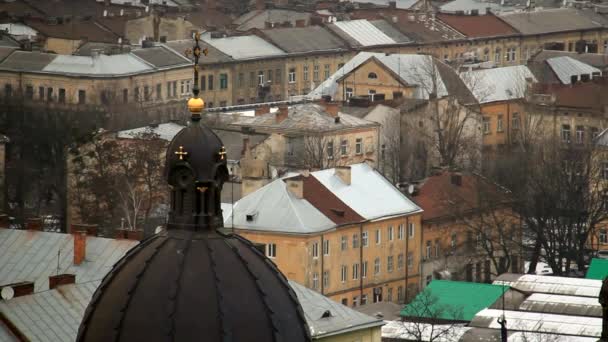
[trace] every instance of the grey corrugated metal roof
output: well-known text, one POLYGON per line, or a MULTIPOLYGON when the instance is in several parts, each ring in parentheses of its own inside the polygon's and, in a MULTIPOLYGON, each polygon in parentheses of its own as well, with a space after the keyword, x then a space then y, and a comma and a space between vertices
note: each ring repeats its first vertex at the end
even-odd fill
POLYGON ((6 301, 0 301, 0 309, 6 316, 12 324, 32 342, 74 341, 81 321, 87 306, 91 299, 94 292, 102 280, 98 280, 85 283, 65 285, 50 290, 16 298, 6 301))
MULTIPOLYGON (((202 56, 199 60, 200 65, 217 63, 228 62, 234 60, 228 56, 209 44, 208 44, 201 40, 200 45, 201 49, 208 49, 208 56, 202 56)), ((172 49, 183 55, 186 50, 192 50, 193 44, 191 39, 187 39, 181 40, 170 41, 165 44, 172 49)))
POLYGON ((306 320, 311 331, 311 335, 313 339, 318 339, 338 334, 340 334, 378 327, 380 327, 385 324, 381 319, 375 318, 356 311, 332 300, 293 281, 288 282, 296 294, 304 312, 306 320), (322 318, 322 316, 327 309, 331 313, 331 317, 322 318))
MULTIPOLYGON (((409 9, 420 1, 421 0, 394 0, 397 9, 409 9)), ((391 1, 392 0, 348 0, 349 2, 367 4, 372 4, 378 6, 388 6, 391 1)))
POLYGON ((57 274, 58 256, 60 250, 59 265, 59 273, 66 273, 75 274, 77 283, 99 280, 109 271, 114 263, 127 251, 139 242, 131 240, 118 240, 95 237, 87 237, 86 257, 84 262, 77 266, 73 264, 73 236, 69 234, 52 233, 35 231, 4 229, 0 228, 0 281, 0 286, 13 283, 26 281, 35 282, 35 292, 43 291, 48 289, 48 276, 57 274))
POLYGON ((597 299, 598 298, 587 297, 569 296, 538 293, 534 293, 524 300, 519 307, 519 310, 524 311, 528 311, 549 313, 569 315, 602 317, 602 308, 597 299))
POLYGON ((0 47, 0 62, 1 62, 18 48, 14 47, 0 47))
POLYGON ((386 20, 381 19, 379 20, 372 20, 369 22, 373 25, 393 40, 398 43, 409 43, 413 40, 406 36, 397 29, 386 20))
POLYGON ((240 127, 245 126, 253 127, 260 132, 268 132, 279 131, 284 132, 289 131, 297 133, 314 132, 316 133, 334 131, 363 127, 378 126, 378 124, 343 113, 338 113, 340 119, 337 123, 334 117, 327 114, 323 106, 309 103, 296 105, 289 108, 288 117, 280 123, 276 123, 276 116, 273 112, 253 117, 242 117, 231 125, 240 127))
POLYGON ((548 59, 555 57, 566 56, 595 67, 601 69, 606 69, 608 66, 608 55, 604 54, 590 53, 580 53, 569 51, 544 50, 532 57, 532 61, 537 62, 543 62, 548 59))
POLYGON ((185 65, 191 65, 192 63, 189 59, 164 46, 157 46, 153 47, 139 49, 132 51, 132 53, 146 62, 158 68, 170 66, 185 65))
POLYGON ((41 71, 66 74, 87 75, 103 76, 124 75, 136 73, 151 70, 154 68, 130 54, 121 54, 119 55, 98 55, 97 57, 65 55, 59 55, 44 67, 41 71))
POLYGON ((255 35, 248 35, 246 36, 237 36, 213 39, 207 36, 203 38, 205 42, 213 46, 225 54, 236 60, 242 60, 266 57, 285 56, 285 52, 270 43, 255 35))
POLYGON ((232 213, 233 218, 225 215, 224 222, 226 227, 230 227, 234 221, 234 227, 241 229, 306 234, 323 231, 335 227, 335 223, 325 216, 305 199, 298 199, 287 189, 286 184, 282 179, 278 179, 244 197, 235 204, 232 213), (247 222, 247 215, 253 215, 253 219, 247 222))
POLYGON ((6 69, 30 71, 41 71, 59 55, 43 53, 24 51, 15 51, 6 58, 0 64, 0 69, 6 69))
POLYGON ((499 276, 493 283, 500 285, 504 284, 521 291, 532 293, 541 293, 565 295, 592 297, 597 298, 603 282, 599 280, 574 278, 532 275, 528 274, 523 275, 506 273, 499 276))
POLYGON ((124 139, 130 139, 137 138, 142 135, 154 134, 159 136, 159 138, 167 141, 171 141, 179 131, 181 131, 185 126, 175 123, 171 122, 169 123, 165 123, 153 126, 146 126, 128 130, 125 130, 117 132, 117 137, 124 139))
POLYGON ((588 75, 591 79, 593 74, 597 73, 601 75, 601 70, 567 56, 563 56, 557 57, 550 58, 546 60, 547 63, 561 82, 563 84, 571 84, 572 82, 571 77, 576 76, 579 81, 582 75, 588 75))
POLYGON ((309 27, 281 28, 265 30, 263 32, 273 43, 283 50, 289 53, 302 53, 316 51, 322 51, 344 49, 348 48, 344 41, 331 33, 323 27, 319 26, 307 26, 309 27))
POLYGON ((525 35, 529 35, 568 31, 590 29, 600 29, 602 24, 593 20, 587 15, 580 11, 575 9, 565 8, 560 8, 531 12, 509 13, 501 14, 502 19, 525 35))
POLYGON ((369 46, 389 44, 394 44, 397 42, 383 32, 369 21, 365 19, 358 19, 360 20, 340 21, 336 22, 330 25, 337 28, 346 34, 362 46, 369 46))

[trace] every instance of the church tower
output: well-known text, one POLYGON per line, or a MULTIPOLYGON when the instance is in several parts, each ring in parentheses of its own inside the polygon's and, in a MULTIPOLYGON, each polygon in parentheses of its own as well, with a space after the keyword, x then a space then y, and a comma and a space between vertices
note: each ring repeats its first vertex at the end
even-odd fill
POLYGON ((144 240, 125 255, 105 278, 94 294, 79 328, 77 341, 95 342, 118 341, 181 341, 185 342, 204 341, 310 341, 310 332, 296 294, 278 268, 247 240, 239 236, 218 231, 223 225, 220 197, 221 189, 228 176, 225 150, 221 141, 214 132, 200 122, 205 102, 198 97, 198 59, 202 53, 196 36, 194 73, 195 77, 194 95, 187 103, 192 116, 190 124, 176 135, 167 150, 165 175, 171 189, 171 205, 167 230, 144 240))

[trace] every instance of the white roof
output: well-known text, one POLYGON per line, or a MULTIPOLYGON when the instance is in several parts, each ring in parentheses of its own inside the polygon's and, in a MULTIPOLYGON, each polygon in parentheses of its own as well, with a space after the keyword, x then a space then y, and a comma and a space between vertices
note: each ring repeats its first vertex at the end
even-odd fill
MULTIPOLYGON (((521 331, 544 333, 550 333, 589 337, 600 337, 602 329, 602 318, 550 314, 533 312, 511 311, 504 311, 504 314, 510 328, 521 331)), ((484 328, 500 329, 500 325, 497 321, 503 314, 503 310, 491 309, 484 309, 477 314, 470 323, 470 326, 484 328)))
POLYGON ((363 46, 368 46, 388 44, 395 44, 396 42, 375 26, 366 19, 359 19, 361 20, 338 21, 333 24, 340 29, 363 46))
POLYGON ((281 56, 286 54, 286 53, 274 45, 255 35, 249 35, 245 36, 238 36, 212 39, 208 36, 204 37, 204 41, 216 48, 225 54, 236 60, 251 59, 261 57, 281 56))
POLYGON ((421 341, 448 342, 459 341, 466 332, 472 328, 463 325, 445 324, 447 325, 409 322, 394 321, 390 321, 382 327, 382 339, 410 340, 417 341, 420 339, 421 341), (412 332, 416 332, 417 334, 412 334, 412 332))
POLYGON ((473 10, 477 10, 480 15, 486 14, 488 7, 495 13, 501 12, 501 11, 509 8, 505 7, 499 5, 499 4, 487 1, 467 0, 455 0, 444 4, 439 7, 442 13, 455 13, 458 11, 462 11, 469 14, 473 10))
POLYGON ((158 135, 159 138, 167 141, 171 141, 185 126, 170 122, 171 123, 166 123, 160 124, 156 126, 148 126, 136 128, 135 129, 119 131, 117 134, 117 138, 130 139, 138 138, 144 134, 153 134, 158 135))
MULTIPOLYGON (((338 88, 337 80, 350 72, 371 58, 375 57, 379 62, 383 64, 393 72, 400 76, 405 83, 419 86, 418 90, 414 95, 415 98, 422 99, 428 99, 429 92, 432 88, 434 75, 438 75, 437 69, 431 56, 414 54, 393 54, 387 55, 384 53, 360 52, 350 60, 314 90, 310 92, 308 96, 314 99, 318 99, 325 95, 335 96, 338 88), (430 72, 421 72, 421 70, 427 70, 430 72)), ((441 77, 437 76, 437 91, 439 98, 448 95, 444 82, 441 77)))
POLYGON ((2 23, 4 24, 0 24, 0 31, 6 31, 8 34, 18 36, 36 36, 39 32, 29 26, 19 23, 2 23))
POLYGON ((602 313, 602 309, 597 298, 589 297, 568 296, 539 293, 534 293, 525 299, 519 306, 519 310, 560 314, 601 317, 602 313))
MULTIPOLYGON (((408 9, 420 1, 421 0, 394 0, 396 4, 396 8, 401 9, 408 9)), ((379 6, 388 6, 391 0, 348 0, 349 2, 358 3, 368 3, 373 4, 379 6)))
POLYGON ((514 280, 505 280, 497 279, 492 283, 496 285, 507 285, 512 287, 521 291, 536 293, 537 292, 542 293, 568 295, 590 297, 597 298, 601 288, 601 280, 562 277, 545 276, 526 274, 520 276, 514 280))
POLYGON ((0 281, 0 286, 13 283, 29 281, 35 283, 35 292, 43 291, 48 289, 48 276, 63 273, 75 274, 77 283, 100 280, 126 252, 138 243, 138 241, 128 240, 119 240, 96 237, 87 237, 87 244, 85 261, 79 266, 73 265, 73 235, 69 234, 42 232, 33 232, 25 230, 4 229, 0 228, 0 281), (59 252, 59 265, 58 266, 58 250, 59 252))
POLYGON ((562 84, 571 84, 571 76, 576 76, 579 81, 582 75, 589 75, 590 79, 595 72, 601 75, 601 70, 592 66, 575 59, 568 56, 561 56, 547 59, 546 61, 551 68, 562 84))
POLYGON ((337 197, 348 206, 364 218, 370 220, 421 211, 421 209, 403 194, 383 176, 371 167, 365 163, 350 165, 351 171, 351 184, 347 186, 335 173, 335 169, 330 169, 313 172, 311 174, 337 197))
POLYGON ((526 87, 526 78, 530 78, 536 83, 536 79, 527 66, 519 65, 487 69, 482 69, 464 72, 460 74, 461 78, 475 97, 479 103, 486 103, 523 98, 526 87))
POLYGON ((152 67, 131 54, 121 54, 117 55, 99 55, 95 57, 89 56, 59 55, 52 61, 42 69, 42 71, 53 72, 59 72, 69 74, 96 75, 96 76, 105 75, 109 76, 114 75, 131 74, 153 69, 152 67))
MULTIPOLYGON (((323 231, 335 227, 334 223, 306 200, 296 198, 287 188, 283 179, 278 179, 239 200, 235 205, 232 212, 234 216, 234 227, 243 229, 304 234, 323 231), (247 215, 253 215, 253 219, 247 222, 247 215)), ((224 215, 224 222, 226 227, 231 227, 233 218, 229 215, 224 215)))

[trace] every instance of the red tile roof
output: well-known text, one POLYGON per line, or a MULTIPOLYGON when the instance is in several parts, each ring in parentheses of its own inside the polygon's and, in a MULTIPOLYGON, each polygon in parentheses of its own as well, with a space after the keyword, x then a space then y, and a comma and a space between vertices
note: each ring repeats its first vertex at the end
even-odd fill
POLYGON ((364 221, 364 218, 343 202, 313 176, 305 177, 302 176, 303 184, 303 198, 305 199, 318 210, 332 221, 338 225, 364 221))
POLYGON ((466 36, 470 38, 475 38, 501 36, 518 34, 518 31, 502 20, 494 15, 467 15, 445 14, 437 14, 437 18, 443 22, 466 36))
MULTIPOLYGON (((444 218, 448 218, 458 212, 465 212, 477 209, 481 200, 485 201, 491 196, 502 196, 505 201, 507 193, 500 187, 477 175, 464 173, 460 174, 461 181, 461 185, 455 185, 452 181, 452 176, 457 174, 452 172, 444 171, 442 173, 428 177, 419 188, 418 194, 412 198, 423 210, 423 220, 430 220, 444 218)), ((501 199, 497 197, 492 198, 501 199)))

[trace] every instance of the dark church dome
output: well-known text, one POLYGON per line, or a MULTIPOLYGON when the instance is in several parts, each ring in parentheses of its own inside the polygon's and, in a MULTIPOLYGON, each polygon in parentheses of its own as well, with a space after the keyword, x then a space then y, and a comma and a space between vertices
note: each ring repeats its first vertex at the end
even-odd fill
MULTIPOLYGON (((167 151, 166 176, 171 188, 171 207, 166 231, 148 238, 125 255, 104 279, 91 300, 78 332, 77 341, 185 341, 310 341, 309 331, 298 299, 285 278, 273 263, 250 242, 239 236, 218 231, 223 225, 220 198, 221 189, 228 176, 225 151, 221 141, 210 129, 199 123, 200 113, 193 111, 193 122, 178 134, 170 144, 167 151)), ((198 93, 195 80, 195 100, 198 93)))

